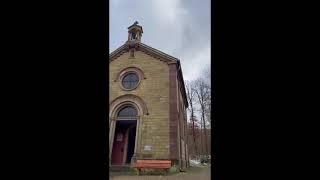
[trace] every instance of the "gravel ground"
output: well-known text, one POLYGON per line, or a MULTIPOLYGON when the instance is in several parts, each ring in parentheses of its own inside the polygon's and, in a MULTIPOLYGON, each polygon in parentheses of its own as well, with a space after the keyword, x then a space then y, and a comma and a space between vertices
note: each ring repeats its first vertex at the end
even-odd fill
POLYGON ((210 180, 211 178, 211 168, 208 166, 204 167, 194 167, 188 168, 186 172, 174 174, 166 176, 158 175, 151 175, 153 176, 143 175, 139 176, 133 175, 126 175, 110 176, 109 180, 210 180))

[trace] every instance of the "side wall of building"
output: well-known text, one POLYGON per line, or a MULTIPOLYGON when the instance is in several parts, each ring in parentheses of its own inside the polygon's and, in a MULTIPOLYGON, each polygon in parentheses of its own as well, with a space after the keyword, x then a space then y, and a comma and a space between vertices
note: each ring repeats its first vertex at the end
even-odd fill
POLYGON ((174 163, 182 168, 187 168, 188 159, 186 133, 187 117, 185 105, 186 106, 182 93, 183 91, 183 83, 180 82, 178 77, 177 64, 169 64, 170 90, 170 156, 174 163))
POLYGON ((180 150, 181 166, 182 168, 186 168, 188 163, 187 143, 187 117, 186 106, 182 93, 183 89, 181 81, 178 81, 178 99, 179 105, 178 103, 179 115, 179 130, 180 146, 180 150))

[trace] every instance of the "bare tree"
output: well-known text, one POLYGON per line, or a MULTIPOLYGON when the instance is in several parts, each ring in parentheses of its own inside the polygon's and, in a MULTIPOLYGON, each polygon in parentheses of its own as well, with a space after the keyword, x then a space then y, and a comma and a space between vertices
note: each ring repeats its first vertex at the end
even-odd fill
POLYGON ((206 67, 203 71, 202 75, 204 84, 206 84, 206 87, 208 91, 207 98, 205 102, 205 114, 207 118, 207 122, 209 123, 211 129, 211 121, 212 123, 211 116, 211 71, 210 67, 206 67))
POLYGON ((207 97, 205 102, 205 106, 204 109, 205 107, 205 112, 204 112, 207 119, 208 124, 209 122, 210 128, 212 127, 211 124, 212 123, 211 116, 211 88, 209 87, 207 87, 207 89, 209 93, 208 92, 207 97))
POLYGON ((210 96, 210 90, 209 86, 205 81, 203 78, 199 78, 196 83, 195 94, 196 92, 197 102, 199 103, 201 116, 201 121, 203 126, 203 130, 205 146, 205 152, 207 156, 208 154, 208 145, 207 140, 208 142, 207 135, 206 118, 205 119, 206 113, 208 108, 207 107, 210 96))
POLYGON ((210 145, 210 141, 211 135, 210 131, 211 127, 211 75, 210 68, 205 68, 199 78, 194 81, 186 82, 186 88, 187 98, 189 106, 188 110, 189 120, 189 128, 187 128, 189 132, 190 141, 189 141, 192 146, 190 146, 190 152, 196 153, 193 155, 207 155, 211 153, 211 148, 209 151, 208 145, 210 145), (198 122, 197 117, 200 117, 198 122))
POLYGON ((203 71, 202 76, 205 83, 211 88, 211 71, 210 67, 206 67, 203 71))
POLYGON ((199 153, 201 153, 198 148, 199 147, 201 147, 201 142, 199 140, 201 134, 200 132, 200 128, 197 122, 199 121, 195 117, 193 121, 195 122, 188 122, 188 137, 191 137, 189 138, 188 139, 188 146, 190 155, 192 155, 194 157, 199 155, 199 153))
POLYGON ((189 109, 190 115, 190 121, 192 124, 192 134, 195 147, 195 153, 197 154, 198 152, 196 143, 195 128, 195 120, 196 122, 195 113, 195 108, 194 104, 196 99, 194 86, 194 82, 187 82, 186 85, 187 98, 189 106, 188 111, 189 109))

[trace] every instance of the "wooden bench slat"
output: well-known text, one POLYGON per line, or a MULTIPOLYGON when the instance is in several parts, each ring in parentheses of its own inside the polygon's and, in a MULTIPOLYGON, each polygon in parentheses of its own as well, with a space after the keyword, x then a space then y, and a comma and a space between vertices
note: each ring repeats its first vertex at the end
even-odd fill
POLYGON ((139 176, 141 169, 147 168, 145 169, 164 169, 165 171, 166 176, 168 171, 171 167, 171 161, 169 160, 137 160, 137 162, 130 167, 133 167, 138 169, 137 175, 138 174, 139 176))
POLYGON ((134 166, 134 168, 171 168, 171 166, 134 166))
POLYGON ((136 168, 155 168, 164 169, 168 169, 171 167, 169 166, 136 166, 136 168))
POLYGON ((163 160, 137 160, 137 163, 170 163, 171 165, 171 161, 163 160))
POLYGON ((135 165, 144 166, 142 165, 147 165, 160 166, 158 165, 162 166, 164 165, 167 166, 171 166, 171 164, 160 164, 152 163, 154 164, 142 163, 138 163, 135 165))
POLYGON ((170 167, 150 167, 144 166, 142 167, 137 167, 135 168, 142 169, 170 169, 170 167))
POLYGON ((166 170, 165 172, 167 175, 167 170, 171 168, 171 161, 169 160, 137 160, 137 162, 130 167, 138 168, 137 169, 139 170, 138 175, 140 174, 140 170, 145 168, 148 169, 162 169, 166 170))
POLYGON ((138 164, 142 164, 155 165, 170 165, 172 164, 164 163, 151 163, 153 164, 149 163, 135 163, 138 164))
POLYGON ((146 165, 153 166, 171 166, 171 164, 148 164, 142 163, 138 163, 135 165, 142 166, 146 165))
POLYGON ((139 162, 135 164, 167 164, 171 165, 171 163, 154 163, 156 162, 152 163, 147 163, 143 162, 139 162))

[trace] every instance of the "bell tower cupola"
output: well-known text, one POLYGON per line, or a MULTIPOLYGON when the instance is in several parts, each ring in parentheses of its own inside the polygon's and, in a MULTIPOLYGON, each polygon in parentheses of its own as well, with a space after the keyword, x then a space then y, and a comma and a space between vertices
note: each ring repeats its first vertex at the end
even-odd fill
POLYGON ((128 42, 133 42, 140 43, 141 41, 141 39, 143 31, 142 26, 138 25, 138 22, 136 21, 135 20, 134 24, 129 27, 128 28, 128 42))
POLYGON ((134 24, 128 27, 128 39, 126 43, 128 48, 128 50, 130 53, 130 58, 134 58, 135 56, 135 51, 138 50, 141 42, 141 39, 143 31, 142 26, 139 26, 137 21, 135 21, 134 24))

